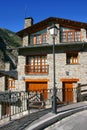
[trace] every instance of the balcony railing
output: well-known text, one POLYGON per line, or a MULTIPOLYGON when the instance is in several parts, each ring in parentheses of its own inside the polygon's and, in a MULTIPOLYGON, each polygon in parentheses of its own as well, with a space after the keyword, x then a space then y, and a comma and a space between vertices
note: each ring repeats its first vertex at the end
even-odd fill
POLYGON ((48 73, 49 69, 49 66, 47 65, 25 65, 25 72, 26 74, 33 73, 48 73))

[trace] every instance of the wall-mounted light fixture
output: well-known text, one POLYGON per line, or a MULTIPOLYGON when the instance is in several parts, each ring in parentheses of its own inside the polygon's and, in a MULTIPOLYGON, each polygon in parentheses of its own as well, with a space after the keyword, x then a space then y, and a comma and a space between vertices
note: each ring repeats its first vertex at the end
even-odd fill
POLYGON ((66 71, 66 75, 69 76, 69 71, 66 71))

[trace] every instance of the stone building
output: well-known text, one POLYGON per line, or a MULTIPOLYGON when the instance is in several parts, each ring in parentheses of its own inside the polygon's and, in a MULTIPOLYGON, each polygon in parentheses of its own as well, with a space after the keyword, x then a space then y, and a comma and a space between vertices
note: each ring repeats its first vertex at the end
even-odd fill
POLYGON ((17 79, 17 71, 13 70, 13 71, 8 70, 9 66, 8 68, 8 64, 7 65, 6 64, 7 68, 4 69, 6 70, 0 70, 0 119, 2 119, 2 117, 10 114, 10 109, 11 111, 12 105, 11 107, 9 102, 11 100, 9 99, 10 97, 9 96, 9 92, 12 91, 16 91, 15 88, 16 90, 15 82, 17 79))
MULTIPOLYGON (((66 19, 51 17, 48 18, 35 24, 33 23, 33 19, 30 17, 25 19, 25 24, 24 29, 18 32, 17 34, 21 37, 23 42, 22 47, 19 48, 18 53, 19 53, 18 60, 18 68, 17 66, 18 74, 18 80, 17 84, 18 88, 17 89, 18 91, 22 90, 26 91, 35 90, 45 89, 49 89, 53 88, 53 38, 50 34, 49 29, 54 23, 57 26, 58 30, 57 36, 55 38, 55 74, 56 88, 59 88, 64 90, 60 92, 59 97, 62 101, 66 101, 71 102, 76 101, 76 95, 73 90, 72 92, 71 90, 70 95, 67 91, 66 93, 66 89, 72 89, 76 88, 78 83, 87 83, 87 23, 79 22, 66 19)), ((47 93, 45 93, 44 98, 48 97, 47 96, 47 93)))

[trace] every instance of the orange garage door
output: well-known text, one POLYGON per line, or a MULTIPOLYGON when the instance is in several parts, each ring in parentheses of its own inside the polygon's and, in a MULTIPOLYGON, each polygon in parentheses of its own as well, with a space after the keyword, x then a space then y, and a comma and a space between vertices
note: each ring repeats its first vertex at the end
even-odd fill
POLYGON ((29 85, 28 89, 30 90, 28 91, 37 91, 43 94, 44 99, 47 99, 47 82, 30 82, 29 85))

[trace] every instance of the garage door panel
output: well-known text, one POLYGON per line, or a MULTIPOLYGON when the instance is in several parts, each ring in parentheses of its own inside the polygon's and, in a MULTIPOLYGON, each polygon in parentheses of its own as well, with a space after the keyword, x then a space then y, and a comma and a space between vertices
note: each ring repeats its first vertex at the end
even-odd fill
POLYGON ((35 83, 32 82, 30 83, 29 84, 28 90, 31 91, 37 91, 41 93, 42 93, 42 94, 45 100, 46 98, 47 100, 47 82, 33 82, 35 83))

